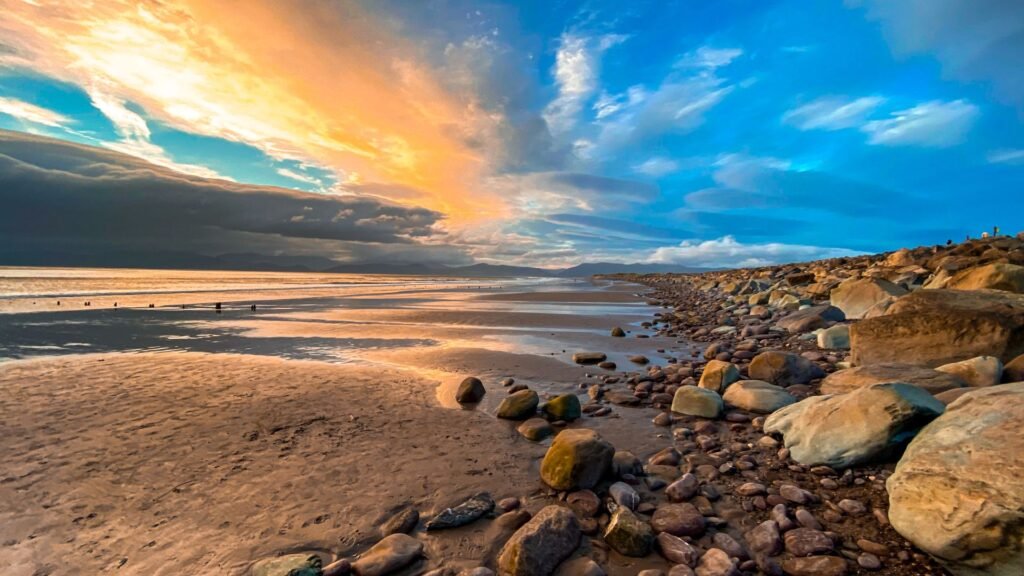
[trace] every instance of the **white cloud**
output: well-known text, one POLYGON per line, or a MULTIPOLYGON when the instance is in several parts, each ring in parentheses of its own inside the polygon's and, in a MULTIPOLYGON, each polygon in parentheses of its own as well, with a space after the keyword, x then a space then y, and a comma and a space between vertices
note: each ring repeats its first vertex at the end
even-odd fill
POLYGON ((72 122, 70 119, 56 112, 33 104, 12 98, 0 97, 0 113, 9 115, 16 118, 33 123, 53 127, 62 127, 72 122))
POLYGON ((1015 164, 1024 164, 1024 149, 1004 149, 1000 150, 994 150, 987 155, 987 159, 989 163, 1015 164))
POLYGON ((749 267, 854 255, 858 253, 847 249, 778 243, 746 244, 740 243, 732 236, 726 236, 716 239, 700 241, 696 240, 687 240, 676 246, 661 247, 655 250, 647 260, 650 262, 706 267, 749 267))
POLYGON ((92 103, 113 125, 115 130, 122 139, 116 142, 102 142, 101 145, 107 148, 144 159, 154 164, 197 177, 233 180, 206 166, 175 162, 163 148, 151 142, 151 132, 145 119, 127 106, 125 102, 94 87, 88 91, 92 103))
POLYGON ((667 175, 677 171, 680 167, 679 163, 673 159, 662 157, 653 157, 634 167, 634 171, 643 174, 654 177, 659 177, 667 175))
POLYGON ((278 168, 276 171, 279 175, 301 182, 322 188, 323 183, 318 179, 308 175, 285 168, 278 168))
POLYGON ((607 35, 596 38, 567 33, 562 36, 556 56, 554 71, 555 81, 558 87, 558 95, 545 109, 543 115, 552 133, 557 135, 569 131, 574 125, 586 102, 592 97, 598 86, 600 57, 608 49, 624 41, 627 37, 619 35, 607 35))
POLYGON ((964 99, 947 102, 937 101, 925 102, 912 108, 895 112, 888 119, 871 121, 862 126, 862 130, 869 135, 869 143, 881 145, 916 145, 930 147, 948 147, 962 142, 979 114, 979 109, 964 99))
POLYGON ((876 108, 885 102, 884 98, 871 96, 858 98, 852 101, 844 97, 822 97, 797 108, 787 111, 782 118, 783 122, 795 126, 801 130, 821 129, 826 130, 837 130, 856 127, 862 125, 876 108))
POLYGON ((727 66, 744 54, 743 50, 738 48, 729 48, 723 49, 706 46, 702 46, 696 50, 686 54, 677 61, 676 66, 682 68, 701 68, 711 70, 727 66))

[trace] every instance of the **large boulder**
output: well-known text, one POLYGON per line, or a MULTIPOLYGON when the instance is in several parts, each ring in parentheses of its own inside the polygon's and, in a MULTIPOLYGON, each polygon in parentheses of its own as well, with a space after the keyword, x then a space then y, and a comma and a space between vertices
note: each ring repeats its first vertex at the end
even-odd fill
POLYGON ((894 528, 918 547, 932 554, 958 576, 992 575, 1007 576, 1024 574, 1024 437, 1020 434, 1024 423, 1024 386, 1023 382, 975 390, 950 404, 945 413, 923 429, 909 446, 886 485, 890 496, 889 518, 894 528))
POLYGON ((517 530, 506 543, 499 554, 497 562, 498 573, 504 576, 547 576, 553 573, 559 565, 575 551, 581 538, 580 526, 575 514, 568 509, 560 506, 550 505, 542 509, 528 522, 517 530))
POLYGON ((717 418, 721 416, 724 406, 721 396, 717 392, 694 386, 682 386, 675 393, 671 407, 671 411, 683 414, 707 418, 717 418))
POLYGON ((827 304, 823 304, 802 309, 791 313, 780 319, 776 324, 792 333, 808 332, 825 327, 831 323, 843 321, 846 317, 841 309, 827 304))
POLYGON ((886 315, 859 322, 851 326, 851 360, 855 365, 900 362, 932 367, 984 355, 996 356, 1005 362, 1024 352, 1024 295, 994 291, 918 290, 893 304, 886 315))
POLYGON ((979 356, 979 357, 943 365, 935 368, 934 370, 955 375, 965 381, 969 386, 978 387, 992 386, 1001 383, 1003 364, 999 359, 992 356, 979 356))
POLYGON ((486 390, 482 382, 476 377, 466 377, 460 384, 456 392, 456 399, 460 404, 471 403, 477 403, 481 401, 485 394, 486 390))
POLYGON ((811 397, 777 411, 768 417, 764 424, 764 432, 781 434, 792 458, 803 465, 826 465, 835 468, 845 468, 861 463, 888 457, 902 449, 924 425, 944 411, 944 405, 922 389, 905 383, 885 383, 861 388, 847 394, 811 397))
POLYGON ((560 490, 589 489, 596 485, 605 474, 610 470, 614 453, 613 445, 602 439, 593 429, 565 429, 556 436, 544 457, 541 464, 540 474, 543 481, 553 488, 560 490))
POLYGON ((1024 293, 1024 266, 1004 263, 990 263, 958 271, 945 286, 950 289, 971 290, 989 289, 1020 293, 1024 293))
POLYGON ((869 385, 891 382, 899 382, 908 383, 919 387, 934 395, 951 389, 964 388, 967 384, 961 378, 953 374, 938 371, 930 368, 898 363, 884 363, 855 367, 830 373, 821 383, 820 388, 821 394, 845 394, 869 385))
POLYGON ((767 351, 759 354, 753 359, 748 369, 748 373, 751 379, 760 380, 776 385, 787 386, 794 384, 805 384, 815 379, 824 377, 825 373, 818 365, 803 357, 795 354, 777 351, 767 351))
POLYGON ((1016 357, 1004 365, 1002 380, 1005 383, 1010 383, 1024 381, 1024 354, 1023 354, 1016 357))
POLYGON ((757 380, 741 380, 729 387, 723 396, 723 400, 728 404, 741 409, 757 413, 767 414, 796 402, 796 398, 787 392, 784 388, 770 384, 766 382, 757 380))
POLYGON ((699 382, 699 387, 721 393, 731 384, 740 379, 740 374, 738 369, 733 363, 717 360, 712 360, 705 366, 699 382))
POLYGON ((817 346, 822 349, 841 350, 849 349, 850 345, 850 339, 849 332, 850 328, 848 324, 841 324, 820 330, 817 334, 817 346))
POLYGON ((876 278, 852 278, 844 281, 831 291, 830 298, 831 305, 841 309, 847 319, 860 319, 881 314, 897 299, 907 294, 905 289, 884 279, 876 278))

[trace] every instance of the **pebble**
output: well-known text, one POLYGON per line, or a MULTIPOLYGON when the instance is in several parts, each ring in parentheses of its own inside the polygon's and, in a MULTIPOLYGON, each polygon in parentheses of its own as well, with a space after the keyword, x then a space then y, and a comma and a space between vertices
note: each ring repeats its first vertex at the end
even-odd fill
POLYGON ((870 570, 877 570, 881 568, 882 564, 879 558, 873 554, 864 552, 857 557, 857 562, 860 567, 870 570))

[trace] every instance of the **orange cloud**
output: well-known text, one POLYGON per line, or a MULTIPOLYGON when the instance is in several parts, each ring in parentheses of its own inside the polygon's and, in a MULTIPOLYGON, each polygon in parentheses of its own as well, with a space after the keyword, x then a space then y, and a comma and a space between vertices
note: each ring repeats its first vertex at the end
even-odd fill
POLYGON ((479 185, 487 176, 488 156, 472 143, 492 139, 499 120, 479 110, 470 99, 446 91, 412 45, 353 2, 319 0, 301 3, 277 0, 216 1, 202 0, 161 1, 75 0, 40 3, 23 0, 0 0, 0 33, 14 53, 0 53, 0 65, 23 67, 81 86, 103 108, 127 143, 148 143, 148 127, 125 103, 141 106, 148 115, 178 130, 249 144, 278 159, 295 159, 333 169, 341 181, 353 183, 350 194, 367 184, 423 193, 410 201, 407 192, 394 200, 415 203, 446 213, 456 223, 501 216, 505 209, 499 198, 489 197, 479 185))

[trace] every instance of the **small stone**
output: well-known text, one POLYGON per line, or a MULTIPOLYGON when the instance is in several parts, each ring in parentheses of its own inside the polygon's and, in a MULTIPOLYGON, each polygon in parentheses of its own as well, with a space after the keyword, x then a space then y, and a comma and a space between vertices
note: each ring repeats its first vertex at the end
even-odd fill
POLYGON ((480 380, 474 377, 466 377, 460 384, 456 393, 456 401, 461 404, 470 403, 477 403, 481 401, 487 391, 480 380))
POLYGON ((640 495, 630 486, 622 482, 616 482, 609 487, 609 494, 616 503, 631 510, 635 510, 640 503, 640 495))
POLYGON ((795 515, 796 521, 803 527, 815 530, 822 530, 823 528, 821 525, 811 512, 803 508, 796 509, 795 515))
POLYGON ((359 557, 352 565, 353 571, 361 576, 384 576, 407 566, 422 555, 423 544, 412 537, 405 534, 393 534, 384 538, 359 557))
POLYGON ((665 491, 666 495, 670 501, 677 502, 688 500, 694 496, 697 492, 699 487, 699 483, 697 477, 690 473, 683 475, 680 479, 674 482, 667 487, 665 491))
POLYGON ((420 516, 417 510, 413 508, 406 508, 393 516, 381 525, 380 532, 382 536, 386 536, 397 533, 409 534, 419 523, 420 516))
POLYGON ((626 332, 620 327, 614 327, 611 331, 611 336, 614 337, 624 337, 626 336, 626 332))
POLYGON ((471 523, 491 512, 495 505, 493 500, 488 493, 482 493, 474 496, 454 507, 445 509, 425 523, 424 527, 426 531, 455 528, 471 523))
POLYGON ((674 504, 663 504, 658 507, 651 519, 651 525, 656 532, 667 532, 676 536, 683 536, 698 537, 704 533, 705 527, 705 521, 703 515, 690 503, 676 503, 674 504))
POLYGON ((667 532, 662 532, 657 535, 656 541, 661 555, 668 560, 676 564, 682 564, 691 567, 696 566, 700 556, 700 551, 682 539, 667 532))
POLYGON ((598 496, 590 490, 579 490, 569 494, 566 498, 566 502, 572 510, 581 517, 585 518, 595 516, 600 509, 600 500, 598 496))
POLYGON ((778 555, 783 549, 783 544, 779 530, 779 526, 774 520, 768 520, 760 524, 748 532, 745 536, 747 543, 754 555, 774 556, 778 555))
POLYGON ((597 352, 579 352, 574 354, 572 358, 574 363, 581 364, 596 364, 606 360, 607 356, 603 353, 597 352))
POLYGON ((853 516, 859 516, 865 514, 867 510, 864 504, 859 501, 851 499, 843 499, 838 503, 838 507, 847 514, 853 516))
POLYGON ((862 553, 857 558, 858 565, 863 568, 869 570, 877 570, 881 568, 882 564, 879 558, 873 554, 869 553, 862 553))
POLYGON ((696 576, 738 576, 739 572, 732 560, 724 551, 716 548, 709 548, 701 557, 695 570, 696 576))
POLYGON ((605 541, 614 549, 622 555, 634 557, 643 557, 650 553, 654 542, 654 534, 650 526, 627 508, 621 506, 613 515, 604 534, 605 541))
POLYGON ((766 487, 762 484, 752 482, 748 482, 739 486, 735 489, 735 493, 740 496, 751 497, 766 494, 766 487))
POLYGON ((568 422, 580 418, 582 414, 579 398, 574 394, 564 394, 556 397, 550 400, 541 407, 542 412, 546 415, 549 420, 556 421, 564 421, 568 422))
POLYGON ((549 422, 541 418, 531 418, 525 421, 517 427, 517 431, 524 437, 529 440, 537 442, 549 437, 554 434, 554 430, 549 422))
POLYGON ((833 542, 827 535, 820 531, 807 528, 798 528, 787 532, 784 536, 784 542, 786 551, 795 556, 802 557, 831 552, 834 548, 833 542))
POLYGON ((812 556, 810 557, 794 558, 788 559, 783 562, 782 567, 785 573, 792 576, 844 576, 847 572, 847 562, 841 558, 833 556, 812 556))

